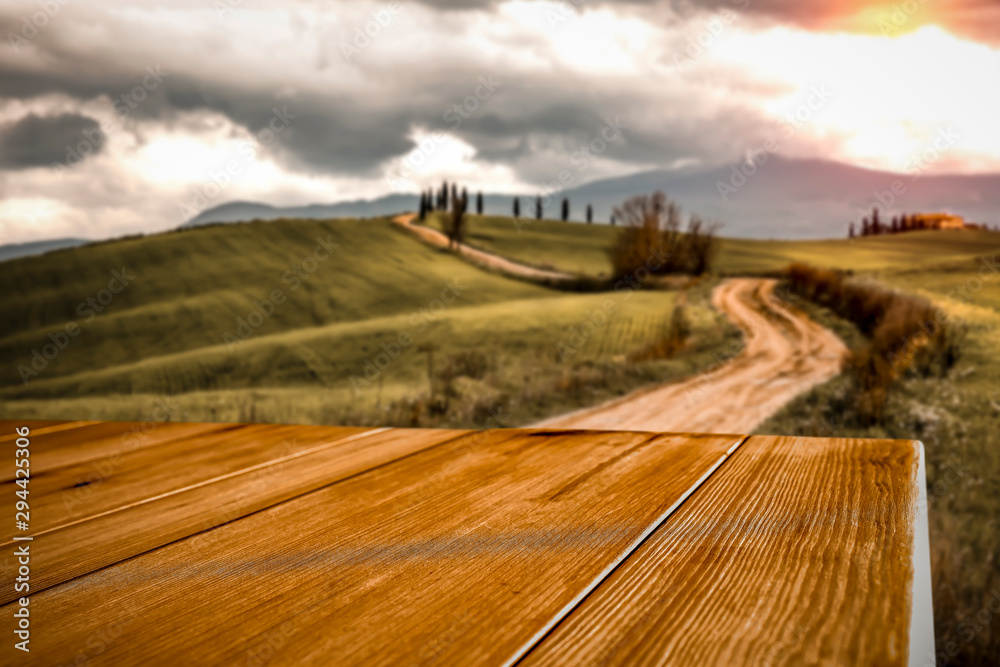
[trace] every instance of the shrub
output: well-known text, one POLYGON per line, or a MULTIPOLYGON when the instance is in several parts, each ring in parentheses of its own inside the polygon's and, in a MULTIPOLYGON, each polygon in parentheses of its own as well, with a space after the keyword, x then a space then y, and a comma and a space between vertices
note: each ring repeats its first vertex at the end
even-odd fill
POLYGON ((686 233, 681 231, 681 219, 679 207, 659 190, 652 195, 640 195, 629 199, 614 210, 613 220, 623 220, 624 226, 609 254, 615 277, 623 277, 635 273, 644 267, 654 274, 671 274, 682 273, 701 275, 709 271, 718 247, 716 236, 718 225, 708 225, 694 214, 689 220, 686 233))
POLYGON ((785 273, 791 291, 833 311, 841 317, 854 323, 869 340, 864 347, 852 350, 847 367, 855 385, 857 409, 860 416, 872 422, 883 421, 886 395, 891 386, 909 370, 928 376, 934 374, 944 376, 958 361, 961 341, 961 331, 953 325, 946 324, 943 314, 924 298, 902 294, 874 285, 851 281, 845 274, 830 270, 814 268, 804 264, 792 264, 785 273))

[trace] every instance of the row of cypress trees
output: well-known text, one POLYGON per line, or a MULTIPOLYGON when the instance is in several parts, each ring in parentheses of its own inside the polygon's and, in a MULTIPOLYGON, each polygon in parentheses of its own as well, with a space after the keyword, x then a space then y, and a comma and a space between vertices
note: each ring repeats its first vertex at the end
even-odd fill
MULTIPOLYGON (((568 222, 570 215, 570 203, 568 198, 563 198, 561 202, 561 212, 560 219, 564 222, 568 222)), ((540 195, 536 196, 534 205, 535 211, 535 218, 539 220, 543 219, 543 199, 540 195)), ((512 211, 513 217, 517 219, 522 217, 521 213, 520 198, 515 197, 513 200, 512 211)), ((592 224, 593 220, 593 209, 592 205, 588 204, 585 210, 585 216, 587 224, 592 224)), ((615 225, 615 219, 613 215, 611 219, 611 224, 615 225)))
MULTIPOLYGON (((457 203, 462 202, 463 212, 468 208, 468 194, 467 189, 463 187, 460 194, 456 183, 452 183, 449 189, 448 181, 444 181, 440 189, 436 191, 432 188, 421 193, 419 205, 419 220, 425 220, 427 213, 438 211, 447 211, 454 208, 457 203)), ((476 194, 476 214, 483 215, 483 195, 481 191, 476 194)))
MULTIPOLYGON (((456 183, 450 185, 445 180, 439 190, 429 189, 421 193, 419 205, 419 219, 423 221, 428 213, 436 211, 448 211, 457 201, 464 201, 467 209, 468 195, 467 190, 463 187, 460 198, 456 183)), ((563 198, 561 204, 561 221, 569 222, 570 210, 570 203, 568 198, 563 198)), ((543 218, 543 199, 540 195, 535 198, 535 218, 539 220, 543 218)), ((512 204, 512 214, 515 219, 521 219, 521 198, 515 197, 512 204)), ((482 216, 484 208, 483 193, 480 191, 476 193, 475 202, 476 213, 482 216)), ((593 206, 588 204, 585 210, 586 224, 593 224, 593 206)), ((615 225, 616 220, 613 214, 610 219, 611 225, 615 225)))

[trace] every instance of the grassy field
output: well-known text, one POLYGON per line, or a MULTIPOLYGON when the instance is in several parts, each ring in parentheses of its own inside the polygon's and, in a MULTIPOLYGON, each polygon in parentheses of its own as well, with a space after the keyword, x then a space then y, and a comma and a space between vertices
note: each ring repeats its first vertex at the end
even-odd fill
POLYGON ((489 409, 503 409, 509 426, 624 393, 637 386, 691 372, 700 358, 734 334, 707 305, 710 283, 690 291, 688 312, 695 331, 685 358, 632 365, 623 357, 651 343, 663 331, 677 294, 665 291, 610 294, 564 294, 478 270, 449 253, 427 247, 385 219, 374 220, 286 221, 215 226, 83 247, 0 264, 0 275, 10 288, 0 297, 9 325, 0 342, 8 366, 0 381, 0 413, 20 417, 141 418, 166 396, 177 409, 172 419, 320 423, 404 423, 481 426, 489 409), (527 401, 525 391, 542 393, 527 401))
MULTIPOLYGON (((927 297, 947 313, 949 320, 966 329, 960 361, 947 377, 921 377, 911 372, 890 394, 885 424, 862 426, 854 413, 849 380, 843 375, 799 398, 758 429, 758 433, 782 433, 824 436, 915 438, 924 442, 927 458, 935 622, 940 664, 967 665, 992 665, 1000 651, 1000 630, 995 613, 984 623, 985 613, 1000 595, 1000 385, 1000 268, 978 259, 955 260, 953 254, 964 251, 956 244, 941 244, 941 254, 928 251, 922 264, 901 262, 895 268, 870 274, 869 278, 893 288, 927 297)), ((982 245, 972 253, 994 258, 1000 247, 1000 235, 976 235, 982 245)), ((857 335, 849 324, 840 322, 833 328, 850 342, 857 335)), ((828 312, 821 316, 835 320, 828 312)))
MULTIPOLYGON (((818 267, 850 269, 861 272, 926 268, 928 264, 946 265, 976 257, 990 249, 1000 247, 1000 236, 996 232, 970 231, 932 232, 928 231, 851 240, 793 241, 761 240, 722 238, 714 270, 719 275, 756 275, 778 272, 793 262, 804 262, 818 267)), ((606 250, 615 238, 618 229, 605 225, 590 225, 549 220, 520 219, 520 229, 511 217, 473 216, 469 217, 467 243, 531 265, 597 276, 605 275, 611 271, 606 250)), ((428 217, 426 224, 442 229, 441 213, 428 217)))

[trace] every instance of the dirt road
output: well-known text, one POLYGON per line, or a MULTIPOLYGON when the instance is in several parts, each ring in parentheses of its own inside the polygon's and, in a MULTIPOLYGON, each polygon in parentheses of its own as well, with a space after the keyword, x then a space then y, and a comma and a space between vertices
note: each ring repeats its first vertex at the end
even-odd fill
MULTIPOLYGON (((749 433, 795 396, 837 375, 847 349, 836 335, 775 298, 775 280, 752 278, 726 280, 713 294, 713 304, 743 330, 746 345, 742 353, 732 359, 723 359, 686 381, 643 389, 601 405, 566 414, 532 425, 536 427, 717 433, 749 433)), ((538 269, 460 243, 459 252, 475 263, 513 276, 542 281, 559 281, 571 278, 566 274, 538 269)), ((404 214, 393 220, 433 246, 448 247, 448 238, 437 230, 414 224, 415 214, 404 214)))
MULTIPOLYGON (((480 250, 460 243, 457 251, 465 258, 482 267, 498 271, 510 276, 545 282, 559 282, 574 279, 571 275, 561 272, 542 269, 519 263, 495 254, 480 250)), ((444 248, 449 247, 449 241, 446 235, 439 231, 426 226, 413 224, 417 215, 411 213, 397 216, 394 221, 427 243, 444 248)))
POLYGON ((605 404, 549 419, 533 426, 593 429, 701 432, 708 433, 748 433, 797 395, 837 374, 846 348, 835 334, 783 304, 774 296, 775 280, 744 278, 730 280, 717 287, 712 302, 743 330, 746 346, 742 354, 727 363, 718 363, 686 381, 640 390, 605 404))

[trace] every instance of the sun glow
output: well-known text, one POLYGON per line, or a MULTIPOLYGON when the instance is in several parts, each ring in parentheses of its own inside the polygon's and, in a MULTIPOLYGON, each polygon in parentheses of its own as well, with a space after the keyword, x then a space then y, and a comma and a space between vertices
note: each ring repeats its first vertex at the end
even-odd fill
POLYGON ((842 158, 880 168, 900 169, 949 130, 953 139, 939 168, 979 165, 1000 169, 1000 130, 996 122, 997 102, 991 102, 989 89, 1000 77, 1000 52, 984 45, 965 41, 935 26, 927 26, 895 38, 841 33, 818 34, 786 29, 741 34, 719 46, 715 54, 786 90, 786 94, 760 99, 759 106, 764 113, 781 119, 810 100, 811 91, 820 86, 828 91, 827 99, 813 108, 808 121, 799 125, 802 137, 822 141, 837 140, 842 158))

